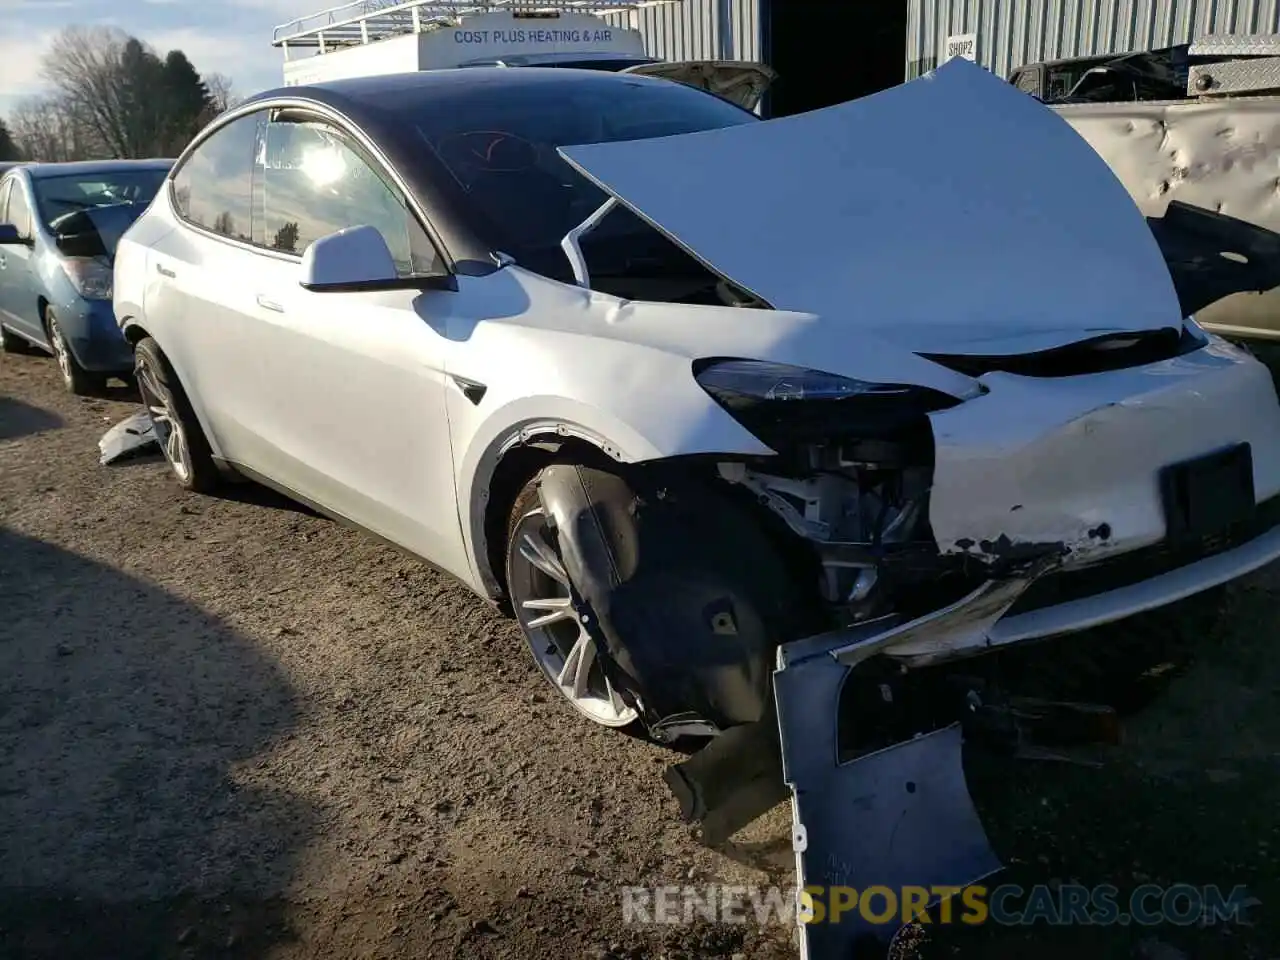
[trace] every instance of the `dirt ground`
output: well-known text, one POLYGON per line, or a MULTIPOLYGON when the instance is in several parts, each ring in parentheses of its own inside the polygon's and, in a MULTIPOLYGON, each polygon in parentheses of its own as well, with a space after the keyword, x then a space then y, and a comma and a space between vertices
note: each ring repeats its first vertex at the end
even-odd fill
MULTIPOLYGON (((95 444, 102 431, 134 409, 129 395, 89 402, 63 394, 50 359, 4 356, 0 372, 0 956, 25 960, 227 957, 248 960, 323 958, 777 958, 794 956, 788 928, 744 925, 654 927, 623 923, 621 888, 633 884, 793 882, 786 868, 761 872, 700 848, 689 836, 659 775, 677 754, 591 725, 551 698, 512 626, 460 587, 384 546, 249 486, 212 499, 182 493, 156 460, 100 467, 95 444)), ((929 956, 1036 957, 1280 957, 1280 927, 1267 914, 1280 895, 1280 671, 1273 650, 1277 635, 1276 574, 1267 572, 1234 591, 1232 616, 1160 707, 1139 718, 1102 770, 1028 763, 983 778, 979 795, 994 840, 1015 882, 1244 884, 1262 902, 1253 926, 944 930, 925 947, 929 956)), ((781 809, 757 829, 765 842, 785 834, 781 809)))

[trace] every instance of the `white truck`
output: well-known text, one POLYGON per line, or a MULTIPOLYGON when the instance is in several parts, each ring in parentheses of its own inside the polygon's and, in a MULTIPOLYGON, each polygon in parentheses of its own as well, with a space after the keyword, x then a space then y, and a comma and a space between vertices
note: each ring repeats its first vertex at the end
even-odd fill
POLYGON ((284 82, 287 86, 374 75, 479 66, 518 67, 522 66, 565 67, 626 71, 659 76, 700 87, 754 111, 775 75, 763 64, 732 61, 692 61, 667 63, 648 56, 640 31, 604 20, 598 13, 623 13, 670 0, 503 0, 478 3, 455 0, 360 0, 316 14, 308 15, 276 27, 272 45, 284 50, 284 82))

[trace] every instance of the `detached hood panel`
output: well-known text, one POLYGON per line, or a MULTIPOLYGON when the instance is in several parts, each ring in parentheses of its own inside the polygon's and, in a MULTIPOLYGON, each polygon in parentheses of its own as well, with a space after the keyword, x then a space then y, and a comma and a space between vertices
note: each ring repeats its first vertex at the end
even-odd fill
POLYGON ((711 268, 779 309, 818 313, 828 322, 850 324, 917 352, 996 355, 1048 349, 1106 334, 1181 327, 1182 314, 1166 262, 1144 218, 1104 160, 1056 114, 982 68, 958 57, 929 75, 863 99, 791 117, 666 138, 565 147, 560 153, 577 169, 711 268))

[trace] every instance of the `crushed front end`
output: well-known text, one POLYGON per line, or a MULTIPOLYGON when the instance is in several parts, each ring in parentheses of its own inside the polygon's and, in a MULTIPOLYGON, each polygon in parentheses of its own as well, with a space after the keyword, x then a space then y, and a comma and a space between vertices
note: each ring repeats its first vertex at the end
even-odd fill
MULTIPOLYGON (((711 734, 711 744, 667 774, 686 815, 714 847, 784 798, 792 798, 800 888, 962 888, 1000 868, 968 794, 959 750, 967 735, 1016 748, 1027 713, 1009 707, 1018 690, 1001 690, 979 654, 1101 626, 1202 594, 1280 556, 1280 412, 1269 372, 1244 353, 1191 327, 1171 342, 1094 343, 1057 356, 951 360, 981 386, 967 401, 910 386, 872 385, 811 371, 729 359, 698 364, 698 382, 778 455, 755 460, 702 458, 638 465, 618 472, 556 465, 543 473, 542 502, 557 524, 565 564, 618 689, 633 691, 634 705, 655 739, 711 734)), ((857 939, 893 931, 863 928, 856 910, 801 927, 808 957, 847 957, 857 939)))

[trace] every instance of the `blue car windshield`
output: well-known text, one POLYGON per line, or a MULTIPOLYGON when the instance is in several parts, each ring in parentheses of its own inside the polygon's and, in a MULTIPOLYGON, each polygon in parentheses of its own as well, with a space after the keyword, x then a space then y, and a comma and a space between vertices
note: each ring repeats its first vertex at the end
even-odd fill
POLYGON ((151 202, 163 183, 168 171, 161 168, 110 170, 92 173, 48 176, 33 178, 33 187, 39 215, 46 228, 55 230, 55 222, 68 215, 96 208, 127 203, 144 207, 151 202))

